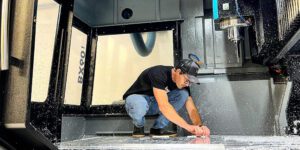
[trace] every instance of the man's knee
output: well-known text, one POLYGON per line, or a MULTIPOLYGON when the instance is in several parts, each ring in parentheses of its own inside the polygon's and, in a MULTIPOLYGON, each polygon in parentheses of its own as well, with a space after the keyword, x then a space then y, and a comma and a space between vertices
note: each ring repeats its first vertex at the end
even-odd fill
POLYGON ((182 107, 183 107, 187 100, 189 95, 188 91, 185 89, 179 89, 181 90, 176 90, 172 91, 169 93, 168 94, 170 103, 175 107, 177 107, 174 109, 178 110, 182 107))
POLYGON ((178 94, 180 95, 180 100, 184 102, 188 99, 189 94, 187 90, 185 89, 180 89, 182 90, 178 90, 178 94))
POLYGON ((125 106, 126 110, 129 114, 129 115, 133 115, 144 116, 147 112, 149 108, 148 104, 146 100, 143 96, 137 95, 131 95, 127 97, 125 102, 125 106))

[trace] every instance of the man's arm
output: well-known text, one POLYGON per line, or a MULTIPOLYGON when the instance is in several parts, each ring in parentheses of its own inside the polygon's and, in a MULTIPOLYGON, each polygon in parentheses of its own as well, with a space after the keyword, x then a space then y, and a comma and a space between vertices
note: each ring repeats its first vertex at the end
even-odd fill
POLYGON ((195 133, 193 132, 199 132, 194 130, 199 130, 194 126, 190 125, 181 117, 178 114, 171 104, 169 103, 168 98, 166 91, 161 89, 155 88, 153 88, 153 91, 155 98, 157 101, 159 109, 162 113, 168 120, 185 129, 190 132, 195 133))
POLYGON ((193 124, 195 125, 202 126, 202 123, 200 115, 193 101, 191 96, 189 96, 187 101, 186 102, 185 107, 186 105, 186 109, 193 124))
POLYGON ((200 135, 202 135, 209 136, 210 134, 210 129, 202 124, 201 117, 192 99, 193 98, 189 96, 187 101, 186 102, 186 108, 188 112, 189 116, 192 121, 194 125, 200 126, 202 131, 201 131, 200 135))

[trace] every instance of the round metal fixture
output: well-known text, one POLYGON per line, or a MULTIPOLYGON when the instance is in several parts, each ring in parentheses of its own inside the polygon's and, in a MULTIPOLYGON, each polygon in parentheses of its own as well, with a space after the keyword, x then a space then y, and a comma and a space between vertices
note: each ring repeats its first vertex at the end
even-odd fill
POLYGON ((125 19, 130 19, 132 17, 133 13, 133 11, 129 8, 125 8, 122 12, 122 17, 125 19))

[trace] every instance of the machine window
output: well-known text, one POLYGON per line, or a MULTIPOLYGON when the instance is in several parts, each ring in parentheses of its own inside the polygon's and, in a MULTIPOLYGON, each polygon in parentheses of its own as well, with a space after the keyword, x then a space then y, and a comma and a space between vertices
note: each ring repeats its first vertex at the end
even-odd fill
MULTIPOLYGON (((103 36, 98 37, 96 60, 93 92, 92 105, 107 105, 118 104, 123 102, 122 97, 126 91, 133 83, 137 78, 140 73, 145 69, 151 66, 160 65, 168 65, 172 66, 174 61, 173 52, 173 31, 160 31, 156 33, 156 40, 152 51, 149 55, 145 56, 141 56, 136 50, 131 39, 130 34, 111 35, 103 36)), ((142 36, 145 42, 147 38, 147 33, 143 33, 142 36)))
POLYGON ((73 27, 72 30, 71 42, 70 49, 69 60, 67 74, 67 78, 65 91, 65 95, 64 104, 73 105, 80 105, 81 99, 83 81, 84 71, 85 57, 86 53, 87 35, 77 29, 73 27))
POLYGON ((58 18, 59 8, 59 4, 52 0, 39 0, 38 3, 37 10, 36 25, 34 51, 34 57, 33 72, 31 102, 43 102, 46 100, 48 92, 51 69, 55 41, 56 29, 58 18))

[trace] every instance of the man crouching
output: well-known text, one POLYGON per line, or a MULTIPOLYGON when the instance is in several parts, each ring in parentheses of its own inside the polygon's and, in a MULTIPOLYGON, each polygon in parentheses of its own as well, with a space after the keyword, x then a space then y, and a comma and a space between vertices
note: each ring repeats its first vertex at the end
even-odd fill
POLYGON ((192 60, 188 59, 182 59, 175 67, 169 66, 153 66, 143 71, 132 85, 122 97, 126 100, 125 105, 126 111, 133 120, 134 128, 133 133, 133 137, 141 137, 145 136, 144 131, 145 115, 154 115, 159 114, 159 115, 150 131, 150 136, 176 136, 176 132, 172 131, 168 131, 164 129, 170 121, 197 136, 210 136, 210 130, 205 126, 202 123, 200 115, 191 97, 189 86, 192 83, 199 83, 196 77, 198 69, 200 68, 198 64, 192 60), (177 112, 185 105, 186 109, 193 124, 188 124, 177 112))

